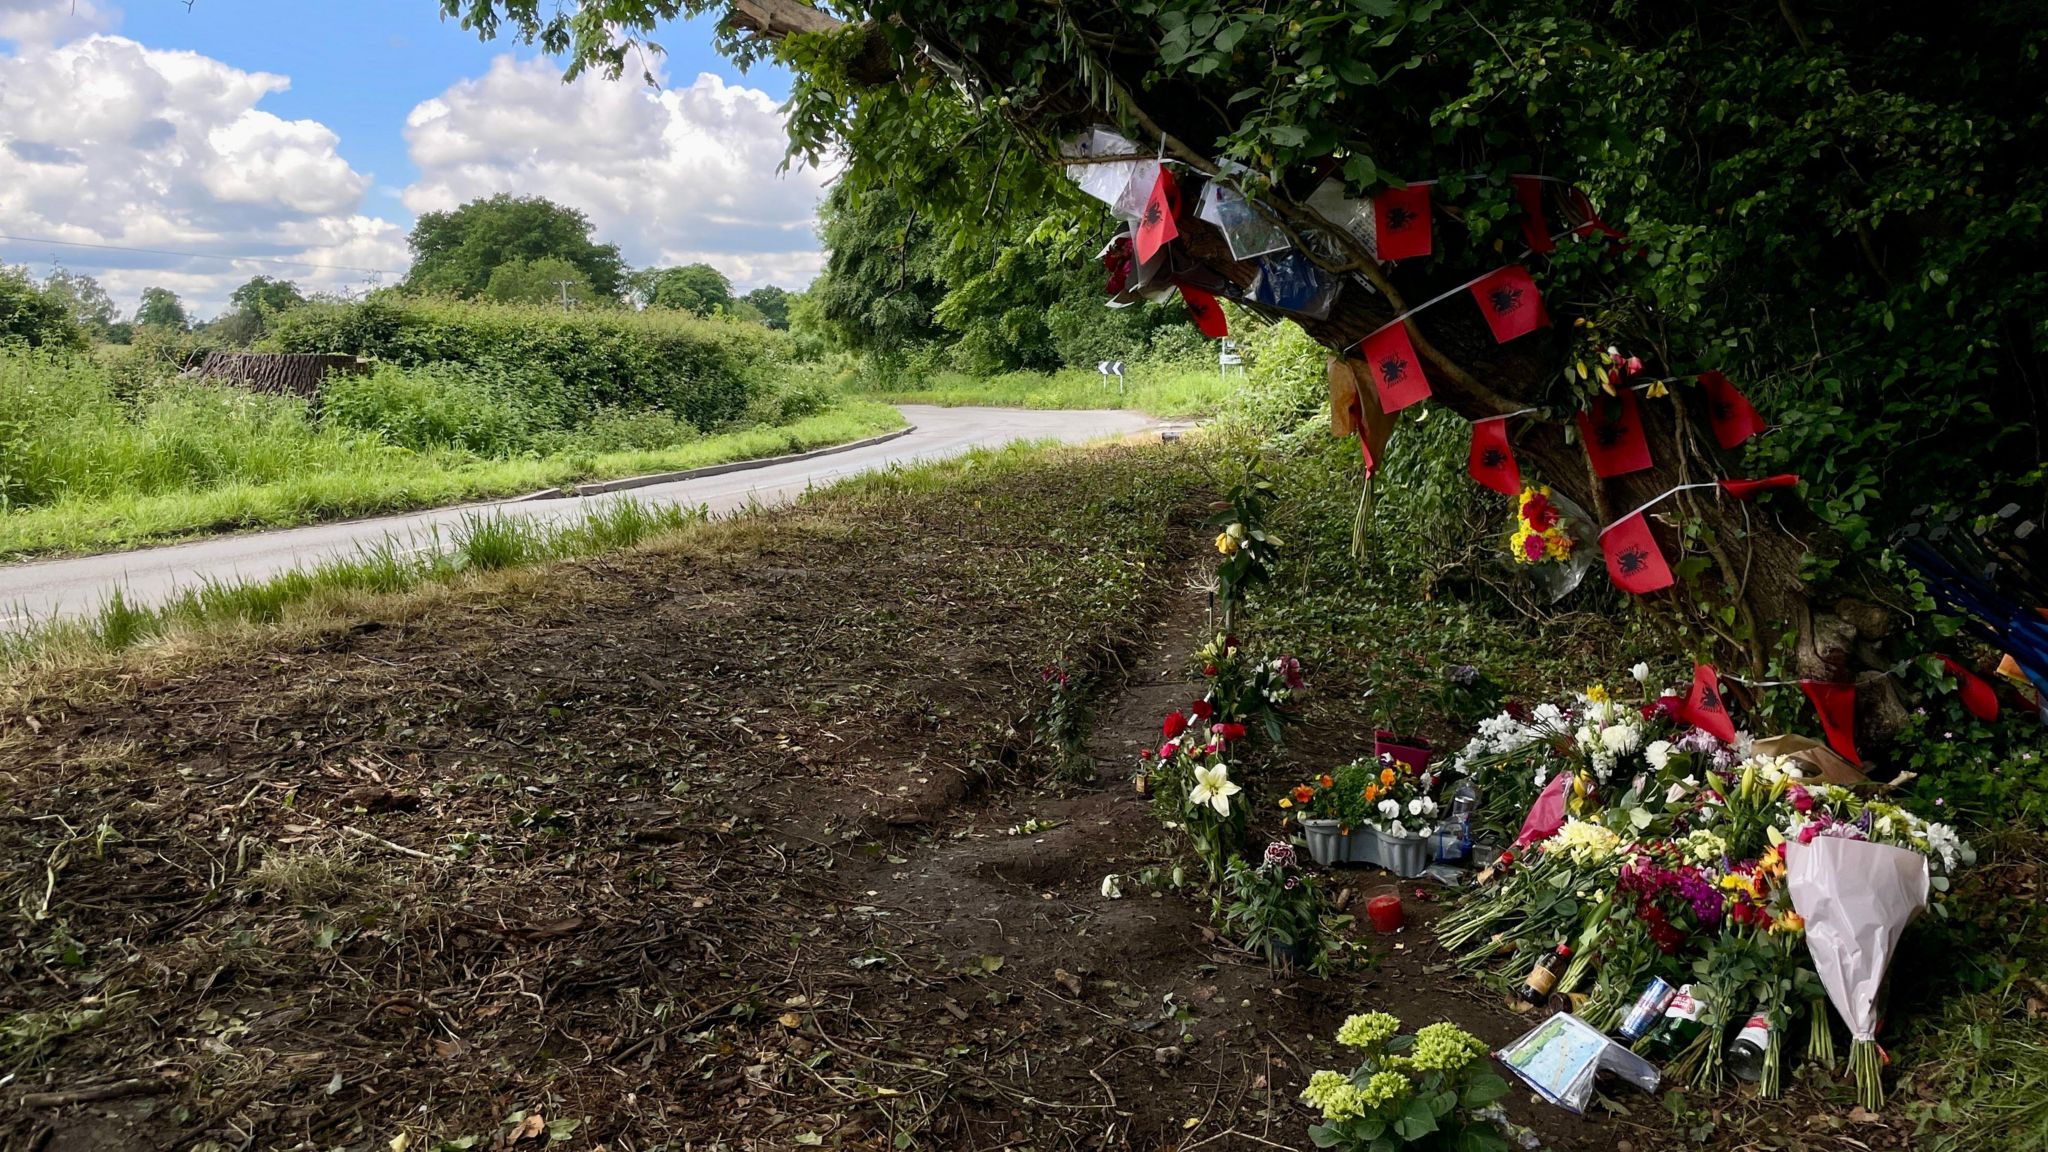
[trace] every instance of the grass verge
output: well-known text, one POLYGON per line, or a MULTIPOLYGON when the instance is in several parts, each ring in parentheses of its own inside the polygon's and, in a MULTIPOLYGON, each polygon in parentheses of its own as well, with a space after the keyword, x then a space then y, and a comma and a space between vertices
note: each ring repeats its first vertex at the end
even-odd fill
POLYGON ((1164 418, 1212 415, 1242 382, 1224 379, 1213 371, 1155 371, 1133 365, 1121 389, 1112 381, 1106 384, 1098 372, 1070 369, 1054 373, 1016 372, 986 378, 948 372, 936 373, 918 387, 862 393, 892 403, 917 403, 947 406, 995 406, 1050 410, 1099 409, 1133 409, 1164 418))
POLYGON ((212 487, 153 494, 62 500, 0 515, 0 560, 59 554, 115 550, 238 529, 285 526, 430 507, 514 494, 571 483, 698 467, 828 447, 902 427, 901 413, 873 400, 850 400, 830 410, 778 427, 759 427, 707 437, 665 449, 491 460, 451 451, 418 453, 397 449, 350 457, 338 466, 262 483, 228 482, 212 487))
POLYGON ((125 651, 149 641, 231 627, 278 623, 294 612, 313 615, 345 606, 361 595, 390 595, 475 572, 492 572, 617 550, 706 521, 705 512, 673 505, 649 506, 627 498, 600 502, 580 519, 561 524, 542 524, 492 511, 465 516, 444 549, 439 540, 403 542, 391 538, 351 556, 253 582, 205 581, 154 607, 131 603, 118 590, 89 615, 47 621, 13 633, 0 632, 0 667, 65 662, 125 651))

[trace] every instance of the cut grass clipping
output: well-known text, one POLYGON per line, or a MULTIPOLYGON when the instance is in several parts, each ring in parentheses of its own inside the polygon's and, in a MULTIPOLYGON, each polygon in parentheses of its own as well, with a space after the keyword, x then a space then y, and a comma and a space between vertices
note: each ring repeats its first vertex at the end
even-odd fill
POLYGON ((0 634, 0 666, 18 666, 41 658, 119 652, 158 638, 230 624, 278 623, 293 606, 355 594, 390 594, 471 572, 489 572, 613 551, 707 520, 704 507, 650 506, 631 499, 615 498, 597 504, 579 519, 559 524, 541 524, 495 511, 464 516, 444 548, 438 532, 408 541, 386 539, 351 556, 253 582, 208 581, 181 591, 159 607, 140 606, 117 590, 86 617, 39 622, 24 630, 0 634))

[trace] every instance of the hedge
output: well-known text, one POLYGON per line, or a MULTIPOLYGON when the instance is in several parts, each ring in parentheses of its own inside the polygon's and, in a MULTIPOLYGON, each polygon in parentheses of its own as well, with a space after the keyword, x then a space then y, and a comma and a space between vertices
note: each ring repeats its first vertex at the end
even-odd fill
POLYGON ((712 430, 740 418, 788 354, 788 337, 754 324, 661 311, 589 310, 566 313, 549 307, 422 300, 386 295, 351 304, 313 304, 279 315, 263 347, 282 352, 354 354, 410 368, 444 363, 507 370, 522 381, 527 403, 552 411, 562 426, 574 426, 603 409, 660 409, 682 416, 699 429, 712 430))

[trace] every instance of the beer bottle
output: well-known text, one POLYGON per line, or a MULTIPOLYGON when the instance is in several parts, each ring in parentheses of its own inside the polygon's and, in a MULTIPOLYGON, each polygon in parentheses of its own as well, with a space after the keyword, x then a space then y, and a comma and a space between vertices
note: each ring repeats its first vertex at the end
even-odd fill
POLYGON ((1568 944, 1560 942, 1554 950, 1540 958, 1533 967, 1518 992, 1520 999, 1536 1007, 1542 1007, 1548 1002, 1551 992, 1556 986, 1560 972, 1566 965, 1572 952, 1568 944))

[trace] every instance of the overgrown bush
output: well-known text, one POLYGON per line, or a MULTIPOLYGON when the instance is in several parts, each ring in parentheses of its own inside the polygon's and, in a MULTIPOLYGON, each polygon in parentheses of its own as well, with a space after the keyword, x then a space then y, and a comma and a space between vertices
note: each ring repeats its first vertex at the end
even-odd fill
POLYGON ((386 364, 365 375, 335 375, 321 389, 324 419, 343 427, 380 434, 386 442, 417 451, 452 447, 491 457, 506 457, 533 449, 541 432, 552 429, 549 418, 524 402, 517 372, 497 366, 432 365, 410 370, 386 364))
POLYGON ((517 389, 517 399, 555 428, 572 428, 588 415, 605 409, 659 409, 679 415, 701 430, 719 429, 739 419, 789 357, 789 337, 760 326, 666 311, 586 310, 567 314, 548 307, 418 300, 387 294, 352 304, 314 304, 280 316, 264 347, 284 352, 357 354, 409 369, 448 364, 499 372, 517 389))

